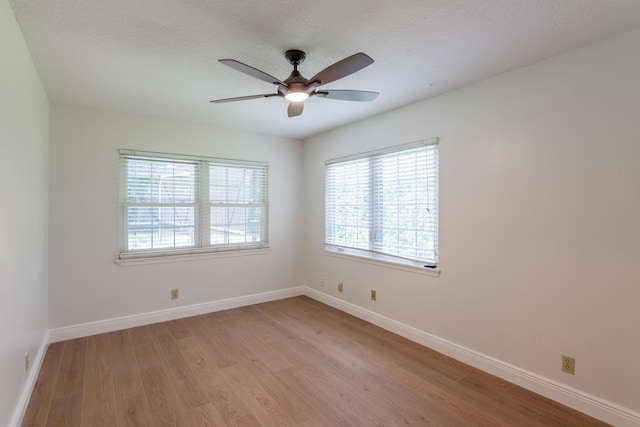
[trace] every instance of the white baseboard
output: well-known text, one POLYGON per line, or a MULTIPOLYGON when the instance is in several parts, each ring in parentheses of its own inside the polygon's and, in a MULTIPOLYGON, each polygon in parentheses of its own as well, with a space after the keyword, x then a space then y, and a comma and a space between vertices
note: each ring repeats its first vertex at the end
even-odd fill
POLYGON ((311 298, 376 325, 467 364, 489 373, 541 395, 598 419, 618 427, 640 427, 640 413, 576 389, 473 350, 391 319, 374 312, 311 288, 305 287, 305 295, 311 298))
POLYGON ((209 302, 150 312, 98 321, 58 328, 50 329, 50 343, 88 336, 171 320, 188 317, 250 305, 303 295, 305 294, 305 286, 285 289, 209 302))
POLYGON ((28 375, 12 416, 9 422, 9 427, 17 427, 21 425, 25 414, 41 368, 49 341, 49 333, 48 330, 39 346, 37 353, 34 358, 29 370, 28 375))

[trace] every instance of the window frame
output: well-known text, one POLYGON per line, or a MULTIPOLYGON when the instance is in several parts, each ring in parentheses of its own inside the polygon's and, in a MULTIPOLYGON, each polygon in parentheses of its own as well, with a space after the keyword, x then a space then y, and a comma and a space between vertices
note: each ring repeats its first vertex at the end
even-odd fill
MULTIPOLYGON (((240 160, 121 149, 119 155, 119 252, 115 262, 120 265, 132 265, 172 261, 181 261, 208 258, 215 256, 234 256, 266 253, 270 251, 269 236, 269 166, 267 162, 240 160), (213 166, 220 166, 224 168, 238 168, 257 171, 261 180, 256 189, 262 197, 261 203, 234 203, 234 207, 249 208, 259 206, 261 210, 260 233, 260 242, 211 244, 211 231, 211 207, 229 207, 230 203, 212 201, 209 193, 212 183, 209 176, 210 171, 213 166), (194 199, 192 203, 182 203, 175 201, 170 203, 132 202, 127 197, 129 187, 127 159, 135 159, 173 163, 194 163, 195 167, 193 187, 194 199), (141 206, 194 207, 193 245, 183 247, 149 248, 135 250, 129 248, 129 208, 136 205, 141 206)), ((227 183, 224 190, 227 191, 231 186, 227 183)), ((245 226, 250 222, 244 221, 245 226)))
POLYGON ((438 247, 439 241, 439 138, 431 138, 415 142, 328 160, 325 163, 324 236, 324 250, 326 255, 340 257, 367 263, 435 276, 440 275, 438 247), (374 182, 374 176, 380 172, 372 169, 376 160, 382 157, 401 153, 406 151, 429 146, 435 146, 435 171, 427 169, 427 173, 435 173, 436 183, 431 185, 435 187, 435 230, 431 238, 435 246, 434 251, 435 260, 419 259, 382 251, 375 249, 376 238, 384 228, 380 226, 380 218, 375 215, 380 213, 380 207, 376 205, 376 193, 380 188, 380 182, 374 182), (333 202, 328 200, 330 190, 329 185, 329 169, 331 165, 342 164, 356 161, 368 161, 370 166, 368 172, 369 185, 367 189, 369 198, 369 209, 366 213, 369 217, 368 221, 370 225, 368 241, 368 248, 354 247, 330 240, 329 227, 336 223, 329 220, 328 203, 333 202))

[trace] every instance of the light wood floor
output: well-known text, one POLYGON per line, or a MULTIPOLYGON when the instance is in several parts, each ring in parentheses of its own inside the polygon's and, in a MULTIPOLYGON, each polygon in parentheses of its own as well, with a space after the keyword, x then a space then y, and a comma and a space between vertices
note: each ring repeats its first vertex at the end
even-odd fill
POLYGON ((396 426, 400 425, 457 426, 600 426, 604 424, 568 408, 475 369, 358 319, 305 297, 289 299, 51 344, 48 350, 22 426, 272 426, 396 426))

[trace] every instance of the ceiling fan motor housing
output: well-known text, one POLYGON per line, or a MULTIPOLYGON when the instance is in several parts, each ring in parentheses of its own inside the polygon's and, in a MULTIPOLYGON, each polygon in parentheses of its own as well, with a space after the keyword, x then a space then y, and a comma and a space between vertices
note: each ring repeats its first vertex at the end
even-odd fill
POLYGON ((298 65, 302 63, 303 63, 306 58, 306 53, 300 50, 294 49, 290 49, 292 50, 287 50, 285 53, 285 57, 290 64, 294 65, 298 65))

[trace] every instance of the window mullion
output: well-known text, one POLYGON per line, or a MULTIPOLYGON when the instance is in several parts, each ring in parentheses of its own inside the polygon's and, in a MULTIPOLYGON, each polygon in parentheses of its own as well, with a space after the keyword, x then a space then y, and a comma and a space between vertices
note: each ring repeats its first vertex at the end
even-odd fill
MULTIPOLYGON (((153 248, 155 247, 154 242, 154 226, 153 213, 151 216, 151 221, 149 226, 151 231, 150 233, 151 247, 153 248)), ((150 168, 150 177, 151 182, 153 182, 154 170, 155 163, 151 163, 150 168)), ((151 195, 151 199, 153 202, 153 195, 151 195)))
POLYGON ((196 204, 195 215, 197 215, 196 222, 197 231, 195 229, 196 243, 196 247, 204 247, 210 245, 210 216, 209 177, 209 171, 208 162, 202 161, 198 163, 199 171, 199 178, 196 190, 196 204))
POLYGON ((129 174, 128 171, 128 160, 124 158, 120 161, 122 162, 121 167, 123 170, 120 185, 122 209, 121 226, 121 237, 120 252, 126 252, 130 250, 129 245, 128 233, 129 225, 129 205, 127 186, 129 174))
POLYGON ((379 221, 376 208, 378 204, 379 190, 377 186, 376 172, 377 172, 375 159, 372 156, 369 160, 369 186, 370 190, 369 213, 369 250, 376 250, 376 241, 379 235, 379 221))

